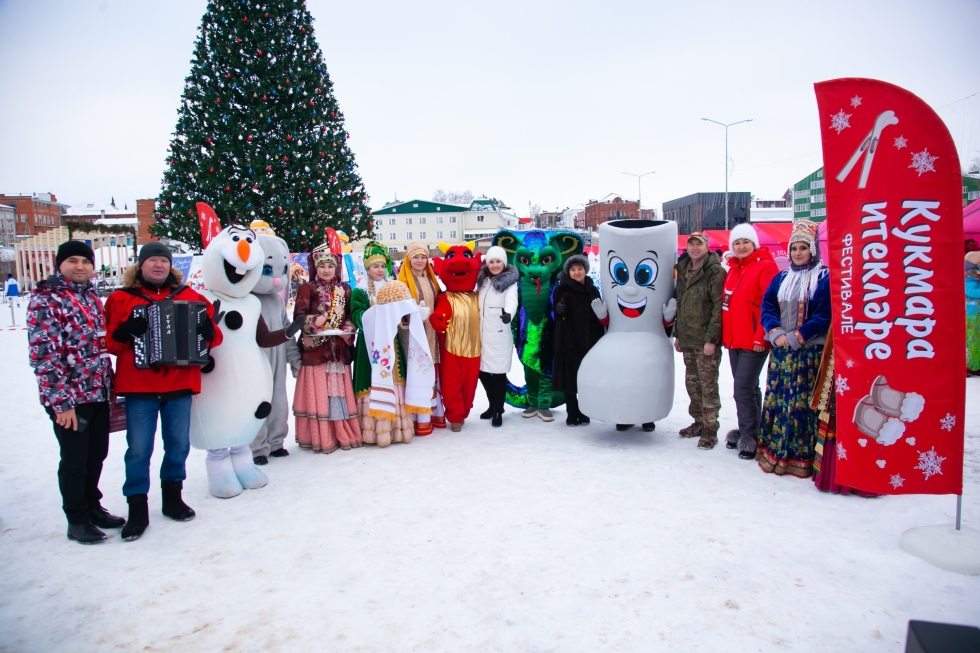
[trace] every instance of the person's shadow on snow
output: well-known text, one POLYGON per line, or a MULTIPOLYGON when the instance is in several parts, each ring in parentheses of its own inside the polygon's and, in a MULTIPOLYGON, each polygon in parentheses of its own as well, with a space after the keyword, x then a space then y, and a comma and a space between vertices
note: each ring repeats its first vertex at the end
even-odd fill
POLYGON ((659 445, 657 432, 644 432, 640 425, 636 425, 625 431, 616 431, 616 424, 597 422, 592 422, 589 429, 583 434, 585 440, 595 446, 607 447, 651 448, 659 445))

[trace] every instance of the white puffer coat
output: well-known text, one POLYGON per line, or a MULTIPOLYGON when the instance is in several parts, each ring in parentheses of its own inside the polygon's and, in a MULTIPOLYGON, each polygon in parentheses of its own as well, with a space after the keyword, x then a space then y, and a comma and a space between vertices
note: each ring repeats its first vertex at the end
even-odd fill
POLYGON ((507 265, 503 271, 495 277, 490 276, 488 268, 484 265, 479 274, 478 280, 481 327, 481 371, 496 374, 510 372, 514 347, 511 323, 504 323, 501 316, 504 312, 508 313, 512 321, 517 319, 518 299, 517 281, 520 275, 514 265, 507 265))

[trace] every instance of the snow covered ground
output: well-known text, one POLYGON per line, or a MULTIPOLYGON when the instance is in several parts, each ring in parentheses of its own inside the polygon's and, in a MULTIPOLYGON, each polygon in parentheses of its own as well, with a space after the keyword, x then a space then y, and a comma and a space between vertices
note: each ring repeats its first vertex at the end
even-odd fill
MULTIPOLYGON (((289 440, 290 457, 268 464, 269 486, 223 502, 207 494, 203 452, 191 451, 185 497, 199 517, 179 524, 160 515, 157 483, 151 493, 151 525, 141 540, 125 544, 114 530, 108 543, 87 548, 68 541, 56 483, 57 447, 27 363, 26 331, 8 331, 9 310, 0 305, 0 518, 0 651, 660 651, 902 651, 909 618, 980 625, 980 579, 939 570, 899 549, 899 535, 912 526, 953 522, 956 499, 946 496, 887 497, 874 500, 818 493, 809 480, 770 477, 722 446, 705 453, 676 433, 689 422, 679 356, 674 411, 653 433, 618 432, 608 423, 568 429, 560 409, 553 424, 523 419, 511 408, 499 430, 475 417, 487 404, 482 392, 462 434, 440 431, 412 443, 323 455, 302 452, 289 440)), ((980 529, 980 379, 968 380, 965 523, 980 529)), ((127 513, 122 491, 125 438, 115 433, 101 483, 110 512, 127 513)), ((723 429, 735 423, 728 364, 723 367, 723 429)), ((152 474, 159 473, 159 439, 152 474)))

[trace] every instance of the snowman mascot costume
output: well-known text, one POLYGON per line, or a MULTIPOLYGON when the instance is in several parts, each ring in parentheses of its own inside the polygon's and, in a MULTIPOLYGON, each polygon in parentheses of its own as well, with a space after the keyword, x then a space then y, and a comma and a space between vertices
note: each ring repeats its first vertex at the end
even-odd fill
MULTIPOLYGON (((287 363, 299 367, 301 359, 301 353, 295 340, 290 339, 284 345, 263 349, 273 372, 273 388, 271 412, 254 440, 250 444, 254 464, 266 465, 271 457, 283 457, 289 453, 282 445, 289 432, 288 420, 290 411, 286 385, 287 375, 287 363)), ((277 236, 268 223, 258 220, 252 222, 250 227, 256 234, 263 253, 262 274, 251 292, 261 301, 261 315, 270 331, 286 328, 290 322, 281 292, 288 289, 290 258, 288 246, 285 240, 277 236)))
POLYGON ((208 451, 206 466, 210 493, 219 498, 235 497, 245 489, 256 489, 267 485, 268 479, 254 464, 249 444, 255 439, 272 408, 273 390, 273 374, 268 360, 260 348, 281 345, 300 328, 302 322, 291 324, 285 330, 269 331, 261 315, 261 301, 251 293, 262 274, 264 256, 255 232, 249 228, 234 224, 227 227, 210 242, 203 255, 202 276, 206 289, 200 292, 214 305, 215 323, 222 325, 224 349, 211 352, 212 360, 203 370, 201 393, 192 398, 190 433, 191 446, 208 451))
POLYGON ((676 313, 676 301, 672 298, 674 290, 673 268, 677 243, 677 224, 669 221, 634 220, 616 220, 599 225, 602 299, 593 301, 593 310, 600 319, 609 318, 609 330, 588 353, 580 366, 577 379, 580 409, 594 419, 617 424, 617 429, 624 431, 634 424, 642 424, 644 431, 654 431, 656 421, 668 416, 673 403, 674 383, 674 350, 669 335, 676 313))

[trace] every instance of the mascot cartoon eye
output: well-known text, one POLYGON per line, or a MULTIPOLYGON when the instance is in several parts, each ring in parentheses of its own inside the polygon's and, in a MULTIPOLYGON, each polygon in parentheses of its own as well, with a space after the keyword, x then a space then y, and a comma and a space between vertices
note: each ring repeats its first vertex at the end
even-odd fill
POLYGON ((658 265, 655 260, 648 258, 641 261, 637 266, 634 273, 634 277, 638 285, 645 287, 650 285, 656 280, 658 273, 658 265))
POLYGON ((464 252, 463 255, 466 258, 474 258, 472 252, 468 251, 468 250, 464 252))
POLYGON ((523 255, 519 257, 519 260, 520 264, 526 266, 530 264, 530 261, 528 257, 523 255))
POLYGON ((553 261, 553 257, 549 255, 546 255, 541 258, 541 265, 547 266, 551 264, 553 261))
POLYGON ((623 285, 629 282, 629 271, 625 263, 618 257, 615 256, 610 258, 609 269, 612 277, 617 285, 623 285))
POLYGON ((283 269, 282 274, 285 275, 288 273, 288 265, 284 266, 283 265, 283 269))
POLYGON ((246 236, 245 240, 249 243, 251 243, 253 242, 253 238, 250 236, 246 236))
POLYGON ((450 250, 445 254, 445 258, 450 259, 455 257, 456 252, 450 250))
POLYGON ((267 264, 263 266, 262 273, 263 276, 272 276, 273 274, 273 266, 267 264))
POLYGON ((240 239, 240 237, 236 234, 231 236, 231 238, 233 242, 238 242, 240 239))

